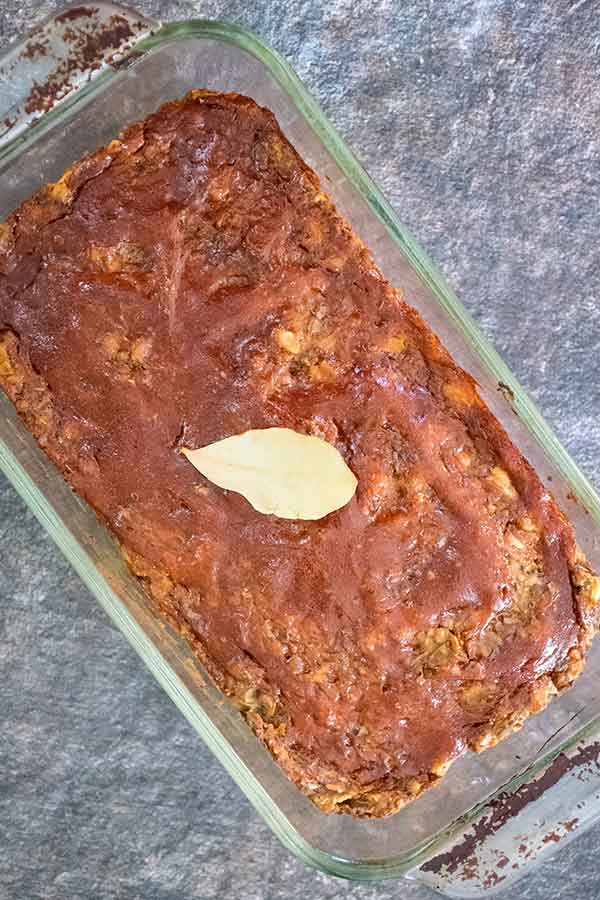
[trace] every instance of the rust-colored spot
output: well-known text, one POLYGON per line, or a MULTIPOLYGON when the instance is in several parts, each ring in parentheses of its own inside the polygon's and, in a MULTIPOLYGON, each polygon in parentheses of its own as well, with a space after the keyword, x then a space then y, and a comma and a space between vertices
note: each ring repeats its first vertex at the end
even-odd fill
POLYGON ((553 843, 559 843, 563 837, 554 831, 547 834, 541 839, 544 844, 553 843))
MULTIPOLYGON (((31 114, 47 112, 58 100, 63 98, 73 89, 75 76, 83 72, 101 68, 103 63, 111 63, 112 56, 129 42, 135 33, 132 26, 124 16, 115 13, 105 24, 92 23, 93 27, 85 28, 81 25, 65 28, 63 38, 72 48, 67 58, 60 61, 54 69, 43 82, 34 83, 24 105, 25 112, 31 114)), ((64 11, 55 21, 59 24, 69 23, 80 19, 84 20, 99 13, 97 8, 84 6, 64 11)), ((28 45, 27 54, 41 53, 45 48, 40 43, 28 45)))
MULTIPOLYGON (((490 802, 487 813, 473 825, 469 833, 464 835, 461 841, 449 850, 427 861, 423 866, 424 871, 439 873, 443 870, 450 874, 455 874, 461 867, 464 873, 466 865, 472 865, 479 847, 491 836, 500 830, 506 822, 538 799, 558 782, 566 773, 587 765, 597 764, 600 753, 600 740, 581 749, 570 758, 561 752, 539 778, 518 788, 514 793, 502 793, 490 802)), ((526 843, 521 843, 517 851, 524 857, 531 856, 531 851, 526 843)))
POLYGON ((97 14, 99 10, 97 7, 85 6, 81 6, 68 9, 55 18, 56 23, 61 24, 81 18, 86 17, 90 17, 97 14))

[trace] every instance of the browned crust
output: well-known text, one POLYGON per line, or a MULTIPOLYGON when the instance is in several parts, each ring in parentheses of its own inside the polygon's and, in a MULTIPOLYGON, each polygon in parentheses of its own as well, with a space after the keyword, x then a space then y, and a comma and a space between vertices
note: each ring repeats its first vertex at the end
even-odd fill
MULTIPOLYGON (((288 775, 313 802, 325 811, 348 812, 358 816, 382 816, 392 814, 440 778, 453 760, 441 758, 426 778, 390 777, 366 784, 339 776, 335 770, 308 764, 301 754, 293 754, 282 739, 286 729, 286 711, 277 695, 262 684, 252 683, 252 672, 242 671, 237 679, 225 674, 206 652, 202 642, 181 614, 181 598, 186 589, 135 552, 128 550, 125 554, 131 569, 143 582, 162 615, 184 634, 218 685, 236 704, 255 733, 266 745, 288 775)), ((568 562, 573 588, 574 613, 581 623, 581 640, 570 649, 566 666, 521 687, 501 702, 493 717, 469 743, 470 748, 478 751, 493 745, 513 730, 519 729, 527 717, 543 709, 554 695, 569 686, 583 669, 585 652, 597 630, 600 581, 590 570, 583 556, 571 539, 568 549, 568 562)), ((122 137, 73 166, 59 181, 44 188, 12 215, 0 229, 0 274, 18 239, 25 233, 30 244, 34 243, 37 230, 68 214, 81 187, 106 169, 121 155, 135 152, 144 141, 144 122, 130 127, 122 137)), ((0 333, 0 383, 41 445, 72 483, 69 472, 63 470, 61 457, 52 439, 54 428, 52 394, 21 351, 17 334, 8 329, 0 333)), ((460 377, 459 390, 469 393, 469 402, 481 404, 472 379, 456 368, 435 337, 429 333, 429 351, 432 358, 442 359, 460 377)), ((333 210, 332 202, 320 192, 318 179, 279 133, 282 148, 294 155, 321 202, 333 210)), ((218 103, 222 95, 196 90, 182 102, 218 103)), ((519 453, 508 441, 500 426, 493 419, 489 429, 496 429, 495 437, 508 456, 519 453)), ((236 95, 226 95, 227 102, 244 106, 253 102, 236 95)), ((356 254, 370 258, 364 246, 353 236, 356 254)), ((427 328, 415 312, 414 321, 422 330, 427 328)), ((339 219, 341 228, 348 232, 348 226, 339 219)))

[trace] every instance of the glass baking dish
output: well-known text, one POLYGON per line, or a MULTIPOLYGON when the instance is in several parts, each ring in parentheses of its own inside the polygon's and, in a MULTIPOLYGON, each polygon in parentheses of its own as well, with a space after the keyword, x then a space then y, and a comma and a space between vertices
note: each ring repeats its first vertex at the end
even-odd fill
MULTIPOLYGON (((158 680, 285 845, 307 863, 332 874, 366 881, 401 875, 422 880, 451 896, 476 897, 506 885, 600 817, 600 695, 595 686, 600 673, 600 643, 593 648, 584 676, 521 731, 482 755, 468 754, 454 764, 440 785, 389 819, 371 821, 322 814, 290 783, 229 702, 217 691, 182 639, 154 615, 146 595, 122 562, 114 541, 88 506, 74 495, 34 442, 3 395, 0 399, 0 467, 158 680)), ((574 522, 580 543, 595 566, 600 567, 600 501, 593 489, 543 421, 539 412, 482 334, 284 60, 249 33, 218 21, 191 21, 164 26, 110 3, 97 3, 92 7, 74 7, 52 18, 0 59, 0 187, 0 220, 42 184, 58 177, 71 162, 113 138, 125 126, 197 86, 244 93, 273 110, 288 138, 319 175, 326 190, 373 253, 384 274, 404 292, 463 367, 477 378, 484 398, 526 457, 533 463, 574 522), (95 54, 81 54, 87 34, 96 34, 95 54)))

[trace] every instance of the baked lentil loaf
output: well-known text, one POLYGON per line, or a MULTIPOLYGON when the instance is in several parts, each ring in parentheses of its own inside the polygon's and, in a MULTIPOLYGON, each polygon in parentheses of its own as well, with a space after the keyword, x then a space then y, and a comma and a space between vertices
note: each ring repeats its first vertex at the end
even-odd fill
POLYGON ((576 546, 572 527, 478 395, 473 378, 461 371, 415 311, 384 279, 367 251, 321 191, 318 180, 282 135, 272 114, 241 95, 195 91, 179 102, 169 103, 32 197, 0 227, 0 383, 37 439, 74 489, 106 520, 161 613, 183 632, 211 674, 297 786, 324 810, 376 817, 392 813, 436 781, 463 750, 488 748, 576 678, 597 625, 600 584, 576 546), (357 495, 344 508, 318 521, 289 521, 259 514, 241 496, 210 484, 179 453, 249 429, 281 426, 321 437, 336 446, 358 479, 357 495))

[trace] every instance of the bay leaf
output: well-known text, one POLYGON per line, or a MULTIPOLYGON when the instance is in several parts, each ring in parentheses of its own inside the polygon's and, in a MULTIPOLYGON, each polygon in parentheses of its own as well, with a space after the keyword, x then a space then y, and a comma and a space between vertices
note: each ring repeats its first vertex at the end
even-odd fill
POLYGON ((275 427, 251 430, 224 439, 198 449, 183 449, 186 458, 210 481, 222 488, 242 494, 258 512, 286 519, 317 520, 342 507, 350 500, 356 491, 357 479, 335 447, 320 438, 299 433, 291 429, 275 427))

